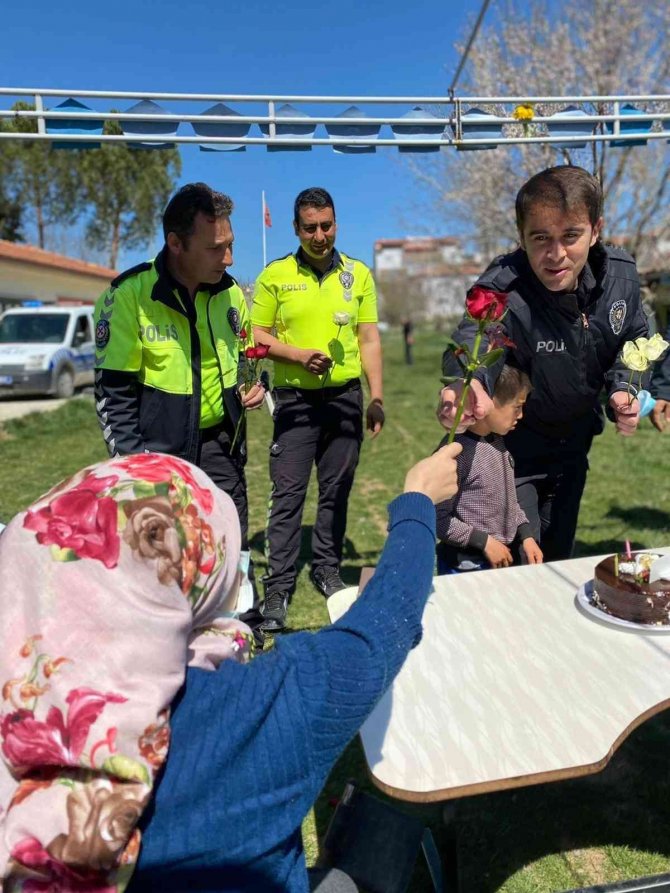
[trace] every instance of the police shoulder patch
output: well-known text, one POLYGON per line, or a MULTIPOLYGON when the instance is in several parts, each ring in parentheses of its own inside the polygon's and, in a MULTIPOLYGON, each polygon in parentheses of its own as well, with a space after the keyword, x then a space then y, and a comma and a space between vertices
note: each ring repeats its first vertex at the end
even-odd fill
POLYGON ((240 336, 240 317, 237 308, 231 306, 227 312, 227 319, 230 326, 233 332, 236 336, 240 336))
POLYGON ((95 330, 95 340, 96 348, 100 349, 104 349, 107 345, 110 339, 110 334, 111 334, 109 321, 105 319, 98 320, 95 330))
POLYGON ((621 333, 625 319, 627 310, 627 306, 625 300, 617 300, 612 305, 609 312, 609 322, 612 330, 615 335, 619 335, 621 333))

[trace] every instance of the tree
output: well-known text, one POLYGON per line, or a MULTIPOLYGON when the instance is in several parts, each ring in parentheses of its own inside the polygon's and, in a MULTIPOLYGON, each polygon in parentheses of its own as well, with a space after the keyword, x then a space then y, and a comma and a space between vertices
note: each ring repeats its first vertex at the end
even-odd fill
MULTIPOLYGON (((14 199, 10 198, 7 192, 8 186, 8 181, 13 169, 13 164, 5 147, 9 146, 7 142, 0 142, 0 239, 11 241, 22 241, 21 222, 21 206, 14 199)), ((0 130, 4 128, 0 123, 0 130)))
POLYGON ((21 229, 21 209, 18 203, 8 198, 0 188, 0 239, 12 242, 19 242, 23 241, 23 237, 21 229))
MULTIPOLYGON (((102 143, 99 149, 87 151, 82 160, 82 175, 86 200, 93 213, 86 226, 86 238, 89 245, 107 252, 109 267, 116 268, 120 250, 140 247, 148 243, 154 235, 162 212, 181 172, 181 158, 176 148, 148 150, 115 143, 102 143)), ((122 130, 116 120, 105 122, 104 132, 121 134, 122 130)))
MULTIPOLYGON (((488 23, 482 28, 471 50, 458 95, 497 96, 641 95, 667 93, 670 57, 665 44, 670 24, 670 4, 665 0, 565 0, 561 4, 545 0, 527 4, 511 0, 491 6, 488 23)), ((606 236, 625 235, 628 249, 637 254, 652 241, 670 234, 670 161, 667 141, 660 139, 641 147, 615 148, 604 142, 588 144, 587 149, 554 149, 550 145, 502 146, 494 150, 461 152, 446 148, 433 163, 422 158, 409 162, 418 181, 430 191, 432 205, 440 217, 449 220, 458 217, 487 257, 508 249, 517 241, 512 207, 518 187, 535 172, 561 162, 579 164, 598 176, 604 188, 606 236)), ((536 104, 534 115, 549 115, 568 105, 536 104)), ((510 135, 523 136, 525 124, 514 122, 503 129, 510 135)), ((512 109, 490 104, 482 107, 488 112, 509 116, 512 109)), ((581 106, 587 113, 612 111, 608 107, 586 103, 581 106)), ((663 108, 638 103, 640 107, 653 112, 669 112, 670 103, 663 108)), ((543 125, 530 123, 525 125, 535 135, 542 135, 543 125)), ((454 107, 439 110, 444 114, 454 107)))
MULTIPOLYGON (((18 209, 19 218, 23 215, 32 215, 36 228, 39 247, 44 248, 47 227, 52 223, 67 224, 73 222, 82 209, 82 194, 77 159, 79 153, 52 149, 47 141, 3 140, 0 144, 0 167, 2 191, 10 205, 18 209)), ((2 125, 6 129, 22 133, 37 133, 37 119, 17 117, 2 125)), ((16 111, 35 109, 34 105, 19 101, 11 108, 16 111)))

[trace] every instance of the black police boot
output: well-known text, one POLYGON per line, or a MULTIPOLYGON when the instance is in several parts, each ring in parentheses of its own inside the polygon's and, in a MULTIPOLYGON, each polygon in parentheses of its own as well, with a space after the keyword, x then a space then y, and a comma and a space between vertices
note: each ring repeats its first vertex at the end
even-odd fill
POLYGON ((288 604, 289 600, 289 594, 281 591, 275 591, 267 594, 260 610, 264 619, 259 628, 264 632, 276 632, 285 629, 288 604))
POLYGON ((327 598, 346 587, 340 577, 338 567, 319 566, 312 569, 310 573, 310 579, 318 590, 327 598))

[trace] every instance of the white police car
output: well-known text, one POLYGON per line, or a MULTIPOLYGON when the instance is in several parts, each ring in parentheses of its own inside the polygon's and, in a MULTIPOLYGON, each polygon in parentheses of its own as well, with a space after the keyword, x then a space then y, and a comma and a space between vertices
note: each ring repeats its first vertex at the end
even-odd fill
POLYGON ((12 394, 47 394, 59 397, 71 397, 76 387, 93 384, 95 353, 93 335, 93 306, 34 306, 33 302, 25 302, 23 306, 10 309, 0 316, 0 397, 12 394))

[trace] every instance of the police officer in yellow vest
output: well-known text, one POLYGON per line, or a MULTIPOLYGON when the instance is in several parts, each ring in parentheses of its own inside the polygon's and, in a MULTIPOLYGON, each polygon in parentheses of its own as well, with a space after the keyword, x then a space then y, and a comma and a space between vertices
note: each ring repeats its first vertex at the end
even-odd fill
POLYGON ((269 356, 274 360, 275 425, 270 455, 272 490, 267 536, 269 567, 265 579, 264 630, 281 630, 285 625, 288 602, 295 589, 302 512, 312 466, 316 465, 319 493, 317 515, 313 531, 311 580, 326 597, 344 587, 339 573, 346 522, 347 505, 363 437, 363 399, 360 376, 365 373, 371 397, 365 415, 368 430, 374 438, 383 427, 382 356, 377 321, 377 299, 371 272, 363 263, 335 249, 336 226, 333 198, 322 188, 308 188, 297 196, 294 207, 294 228, 301 245, 296 252, 269 264, 257 280, 252 311, 255 341, 270 346, 269 356))
POLYGON ((232 199, 201 182, 183 186, 169 201, 163 216, 165 244, 158 256, 119 275, 96 304, 96 404, 98 417, 110 455, 154 451, 172 454, 198 464, 235 502, 242 529, 243 549, 247 549, 248 512, 245 475, 246 445, 242 407, 253 409, 262 405, 265 391, 258 383, 247 392, 238 390, 238 364, 246 333, 251 344, 250 324, 244 294, 226 269, 233 264, 232 199))

